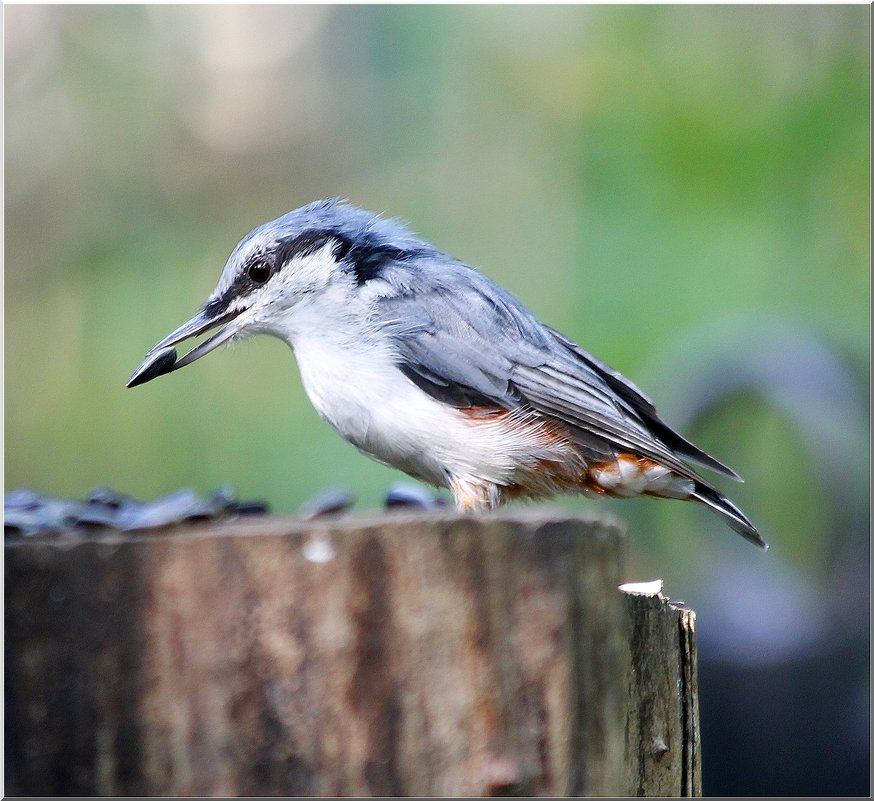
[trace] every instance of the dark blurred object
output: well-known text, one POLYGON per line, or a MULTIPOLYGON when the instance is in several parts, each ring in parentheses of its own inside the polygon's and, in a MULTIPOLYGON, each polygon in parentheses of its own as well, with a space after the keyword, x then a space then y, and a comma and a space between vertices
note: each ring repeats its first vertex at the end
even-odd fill
POLYGON ((306 519, 310 520, 321 517, 339 514, 348 510, 355 504, 356 496, 348 490, 343 488, 332 488, 319 493, 302 504, 298 512, 306 519))
MULTIPOLYGON (((766 558, 754 560, 716 539, 699 565, 699 584, 692 594, 699 619, 699 664, 705 796, 813 796, 870 795, 869 469, 867 457, 870 438, 864 369, 858 369, 832 345, 804 327, 773 320, 736 319, 724 326, 712 324, 672 342, 654 360, 660 375, 671 380, 655 391, 667 419, 687 433, 698 436, 717 415, 734 415, 739 438, 745 429, 743 412, 756 397, 789 420, 810 468, 801 468, 802 494, 821 499, 821 525, 798 533, 786 530, 786 522, 769 532, 767 497, 748 510, 774 545, 766 558), (792 542, 806 537, 815 559, 800 560, 792 542)), ((773 456, 759 463, 785 482, 795 465, 780 466, 773 456)), ((772 477, 764 474, 758 480, 766 485, 772 477)))
POLYGON ((415 508, 431 510, 446 507, 446 501, 436 493, 423 486, 406 482, 400 482, 391 486, 385 498, 385 507, 390 509, 399 507, 408 508, 415 508))
POLYGON ((722 661, 702 657, 699 661, 699 695, 704 763, 704 795, 724 796, 844 797, 871 796, 869 736, 868 661, 867 644, 860 639, 842 644, 818 643, 794 659, 763 664, 722 661))
POLYGON ((185 521, 213 519, 234 515, 266 514, 269 510, 268 503, 261 501, 239 502, 235 489, 223 487, 205 497, 198 496, 193 490, 183 489, 150 502, 144 502, 106 487, 101 487, 90 492, 85 501, 47 496, 26 488, 20 488, 7 493, 4 500, 4 528, 7 536, 56 535, 73 527, 102 528, 130 531, 161 527, 185 521))

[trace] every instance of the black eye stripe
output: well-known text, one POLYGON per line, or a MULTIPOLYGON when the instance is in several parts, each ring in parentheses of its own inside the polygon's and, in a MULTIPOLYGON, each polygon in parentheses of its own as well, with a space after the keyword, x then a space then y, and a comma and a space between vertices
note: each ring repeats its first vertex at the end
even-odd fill
POLYGON ((296 236, 278 240, 272 247, 251 254, 238 275, 221 297, 215 299, 208 304, 209 310, 219 313, 226 310, 235 299, 246 296, 264 285, 294 258, 311 255, 331 243, 333 256, 339 261, 345 260, 349 263, 356 282, 360 286, 379 275, 384 265, 389 261, 406 259, 411 253, 394 246, 374 241, 365 235, 356 241, 333 230, 310 230, 296 236))
POLYGON ((410 255, 406 251, 391 245, 374 241, 369 236, 363 235, 355 241, 344 235, 332 230, 307 231, 296 237, 281 241, 277 245, 275 252, 277 269, 288 263, 292 258, 314 253, 331 241, 333 245, 333 254, 335 259, 349 261, 357 284, 360 286, 379 275, 384 264, 394 259, 403 259, 410 255))
POLYGON ((213 314, 220 314, 227 310, 235 299, 248 295, 265 284, 274 273, 275 258, 271 252, 260 252, 252 255, 230 285, 221 296, 210 301, 205 305, 205 310, 213 314))
POLYGON ((410 252, 388 245, 357 247, 352 250, 351 255, 353 270, 357 285, 361 286, 373 279, 379 277, 384 267, 388 262, 404 260, 410 256, 410 252))
POLYGON ((349 240, 331 231, 308 231, 298 236, 278 241, 273 251, 273 257, 276 268, 280 269, 295 257, 305 256, 316 252, 326 245, 330 240, 335 240, 336 244, 334 249, 335 255, 339 258, 344 257, 338 254, 338 250, 344 250, 343 256, 351 246, 349 240))

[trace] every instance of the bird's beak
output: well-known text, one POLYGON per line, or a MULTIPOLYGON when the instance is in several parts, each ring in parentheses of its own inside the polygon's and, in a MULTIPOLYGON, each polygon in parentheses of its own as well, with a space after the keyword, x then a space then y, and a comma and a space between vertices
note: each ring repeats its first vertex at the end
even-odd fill
POLYGON ((238 331, 240 326, 233 322, 243 310, 239 309, 214 315, 205 310, 178 328, 154 346, 148 353, 146 358, 134 372, 127 383, 127 387, 133 387, 190 364, 226 342, 238 331), (222 328, 178 360, 173 346, 188 339, 202 334, 222 324, 222 328))

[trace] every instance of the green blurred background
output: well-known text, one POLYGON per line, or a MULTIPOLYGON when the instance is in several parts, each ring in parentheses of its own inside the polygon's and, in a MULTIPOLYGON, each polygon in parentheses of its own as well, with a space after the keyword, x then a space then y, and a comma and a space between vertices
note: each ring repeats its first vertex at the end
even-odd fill
MULTIPOLYGON (((773 545, 768 555, 751 548, 704 511, 680 503, 630 502, 596 505, 630 522, 629 579, 666 578, 666 590, 699 610, 703 667, 739 665, 738 689, 751 686, 742 670, 834 658, 834 620, 844 620, 839 647, 850 647, 843 735, 868 747, 867 643, 869 470, 869 7, 577 6, 6 6, 5 11, 5 485, 76 497, 104 483, 147 500, 187 485, 205 493, 225 483, 286 513, 328 486, 353 489, 361 507, 375 507, 400 475, 359 455, 320 421, 304 395, 290 350, 280 341, 258 338, 133 391, 124 385, 150 346, 192 315, 211 290, 232 247, 250 228, 316 198, 335 196, 406 221, 424 237, 510 288, 540 316, 643 386, 665 418, 743 474, 747 484, 723 486, 773 545)), ((705 792, 768 792, 747 755, 721 780, 703 690, 705 792)), ((855 788, 864 763, 836 767, 796 787, 797 771, 776 782, 777 794, 829 794, 855 788)), ((563 499, 565 508, 593 508, 585 500, 563 499)), ((803 725, 825 726, 815 710, 803 725)))

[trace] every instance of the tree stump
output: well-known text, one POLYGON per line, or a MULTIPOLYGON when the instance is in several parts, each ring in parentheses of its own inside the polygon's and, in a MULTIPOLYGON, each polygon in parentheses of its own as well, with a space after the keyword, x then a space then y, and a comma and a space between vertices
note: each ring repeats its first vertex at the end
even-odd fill
POLYGON ((615 522, 532 510, 479 517, 402 513, 311 522, 280 518, 178 526, 147 534, 72 532, 56 538, 7 541, 5 552, 6 622, 6 793, 28 795, 414 795, 419 796, 701 794, 693 613, 673 608, 661 597, 620 593, 623 538, 615 522))

